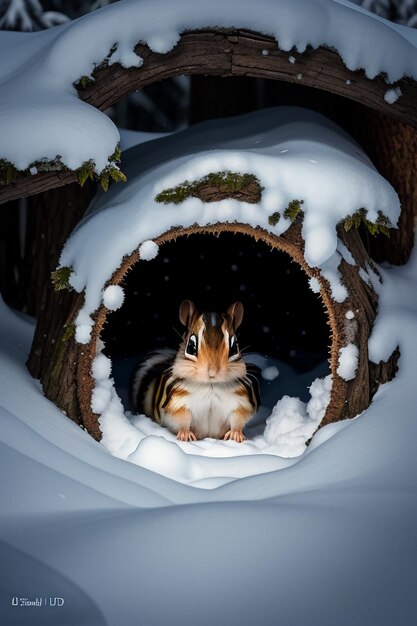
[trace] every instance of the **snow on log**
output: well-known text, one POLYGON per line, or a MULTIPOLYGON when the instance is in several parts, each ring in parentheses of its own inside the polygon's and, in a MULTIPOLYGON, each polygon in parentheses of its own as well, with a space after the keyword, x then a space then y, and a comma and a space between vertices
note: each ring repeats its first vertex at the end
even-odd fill
POLYGON ((117 129, 103 111, 128 94, 156 81, 176 75, 252 76, 302 84, 347 98, 416 128, 417 52, 410 29, 393 24, 364 11, 329 0, 316 0, 313 4, 307 0, 260 0, 255 11, 252 0, 241 0, 238 12, 228 3, 217 0, 210 3, 181 0, 174 5, 168 0, 162 0, 156 6, 124 0, 38 36, 27 33, 24 43, 18 34, 0 34, 0 51, 14 62, 0 71, 0 102, 2 149, 0 156, 1 203, 78 180, 82 183, 88 177, 99 178, 106 188, 110 179, 123 180, 115 155, 119 138, 117 129), (401 94, 397 99, 387 94, 401 94))

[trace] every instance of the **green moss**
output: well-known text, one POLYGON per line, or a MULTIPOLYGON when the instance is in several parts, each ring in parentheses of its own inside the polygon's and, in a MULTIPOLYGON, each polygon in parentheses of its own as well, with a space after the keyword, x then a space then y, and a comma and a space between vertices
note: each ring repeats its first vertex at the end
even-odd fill
POLYGON ((56 291, 66 289, 70 289, 71 287, 69 283, 69 279, 73 271, 73 268, 65 266, 59 268, 51 273, 52 282, 56 291))
POLYGON ((88 178, 94 180, 95 173, 94 170, 94 163, 91 159, 90 161, 84 163, 81 167, 76 170, 77 174, 77 178, 80 185, 83 186, 88 178))
POLYGON ((74 86, 79 90, 85 89, 94 82, 94 78, 90 77, 92 76, 83 75, 79 80, 74 83, 74 86))
POLYGON ((268 219, 268 223, 272 226, 276 226, 278 223, 281 217, 279 212, 275 212, 269 216, 268 219))
POLYGON ((207 186, 217 187, 222 191, 228 192, 232 194, 245 189, 251 183, 256 183, 260 186, 257 178, 252 174, 240 174, 228 171, 225 172, 211 173, 199 180, 192 182, 186 181, 175 187, 164 190, 155 197, 156 202, 167 204, 171 203, 175 204, 179 204, 188 198, 198 196, 199 188, 207 186))
POLYGON ((126 182, 127 179, 123 172, 119 169, 118 165, 121 159, 121 152, 119 144, 115 150, 113 154, 108 157, 109 165, 99 174, 99 180, 102 187, 105 192, 109 189, 110 178, 116 182, 126 182))
POLYGON ((389 237, 390 235, 389 229, 393 227, 388 217, 383 214, 382 211, 378 211, 378 216, 376 222, 373 222, 367 219, 367 211, 365 208, 361 208, 352 215, 347 217, 343 222, 344 229, 348 231, 354 226, 357 230, 362 223, 372 235, 375 235, 381 233, 389 237))
POLYGON ((283 216, 284 214, 284 218, 289 219, 293 222, 300 214, 302 215, 301 205, 305 202, 302 200, 295 199, 291 201, 290 201, 287 207, 284 211, 283 216))
POLYGON ((74 323, 70 323, 65 325, 64 326, 64 332, 62 338, 62 342, 66 343, 69 340, 76 336, 75 335, 76 328, 74 323))
POLYGON ((121 159, 121 151, 120 144, 117 144, 116 148, 113 154, 108 157, 108 161, 111 163, 120 163, 121 159))
MULTIPOLYGON (((4 159, 0 159, 0 185, 8 185, 17 179, 32 175, 31 170, 37 173, 54 172, 68 172, 72 171, 63 163, 61 155, 56 155, 55 159, 40 159, 31 163, 25 170, 19 170, 10 162, 4 159)), ((111 179, 117 182, 126 182, 126 177, 118 167, 121 157, 120 145, 117 145, 114 152, 108 158, 108 164, 104 170, 98 175, 95 170, 95 164, 93 160, 86 161, 78 168, 74 171, 81 186, 90 178, 92 181, 99 180, 104 190, 107 191, 111 179)))
MULTIPOLYGON (((296 220, 298 216, 303 217, 303 211, 301 210, 301 206, 304 202, 304 200, 293 199, 295 200, 290 201, 288 205, 285 209, 283 213, 284 218, 292 221, 296 220)), ((281 218, 281 214, 279 212, 275 212, 268 217, 268 223, 272 226, 276 226, 281 218)))

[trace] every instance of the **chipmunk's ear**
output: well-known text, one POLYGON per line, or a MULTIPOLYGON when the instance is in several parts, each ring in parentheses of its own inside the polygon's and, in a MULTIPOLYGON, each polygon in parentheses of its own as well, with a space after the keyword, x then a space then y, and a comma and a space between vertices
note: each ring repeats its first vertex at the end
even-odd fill
POLYGON ((194 303, 189 300, 185 300, 180 304, 179 313, 179 318, 181 322, 184 326, 188 327, 195 309, 194 303))
POLYGON ((242 321, 243 317, 244 308, 241 302, 235 302, 234 304, 230 305, 230 306, 227 311, 227 314, 232 318, 233 326, 235 330, 239 327, 242 321))

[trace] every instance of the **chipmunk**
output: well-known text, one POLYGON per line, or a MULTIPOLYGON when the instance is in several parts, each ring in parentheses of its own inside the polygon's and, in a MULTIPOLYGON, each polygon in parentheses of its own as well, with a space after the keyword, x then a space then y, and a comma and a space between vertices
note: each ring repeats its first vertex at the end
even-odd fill
POLYGON ((136 371, 132 391, 132 403, 135 411, 144 414, 170 430, 182 441, 193 441, 207 437, 244 442, 243 428, 259 407, 259 389, 257 380, 243 361, 236 337, 236 331, 243 319, 243 305, 239 302, 232 304, 225 313, 198 312, 191 300, 184 300, 179 307, 179 319, 187 329, 177 352, 166 349, 155 353, 136 371))

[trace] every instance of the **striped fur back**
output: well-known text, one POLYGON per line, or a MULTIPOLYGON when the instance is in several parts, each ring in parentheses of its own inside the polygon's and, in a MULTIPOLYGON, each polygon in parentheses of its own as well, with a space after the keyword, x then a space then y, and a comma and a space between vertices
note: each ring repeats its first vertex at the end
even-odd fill
POLYGON ((144 414, 160 423, 160 412, 155 410, 156 403, 166 387, 166 383, 169 377, 172 373, 172 367, 176 354, 175 350, 165 349, 152 353, 144 363, 139 368, 135 373, 132 388, 131 401, 134 412, 140 414, 144 414))

